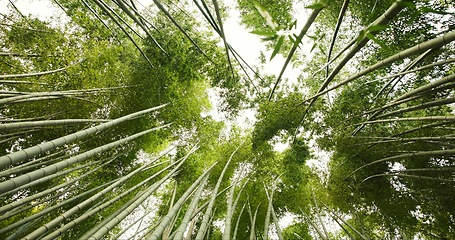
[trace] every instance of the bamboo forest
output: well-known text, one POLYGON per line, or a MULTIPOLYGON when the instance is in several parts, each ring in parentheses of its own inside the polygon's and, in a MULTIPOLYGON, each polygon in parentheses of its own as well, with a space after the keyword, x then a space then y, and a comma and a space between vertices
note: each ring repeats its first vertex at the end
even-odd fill
POLYGON ((0 239, 91 239, 198 239, 248 240, 287 239, 455 239, 455 2, 449 0, 162 0, 0 0, 0 239))

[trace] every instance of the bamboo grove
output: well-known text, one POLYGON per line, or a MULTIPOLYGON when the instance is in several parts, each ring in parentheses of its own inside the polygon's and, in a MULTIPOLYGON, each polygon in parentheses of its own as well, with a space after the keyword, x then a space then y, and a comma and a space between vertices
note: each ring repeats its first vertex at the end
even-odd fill
POLYGON ((0 239, 392 239, 455 239, 455 111, 455 7, 450 0, 380 0, 226 1, 122 0, 52 0, 50 11, 62 12, 61 17, 48 22, 24 13, 17 1, 9 0, 0 18, 0 239), (262 53, 257 64, 249 63, 229 42, 237 36, 225 32, 224 24, 232 11, 239 11, 242 25, 266 44, 268 52, 262 53), (285 59, 280 72, 266 75, 264 65, 279 55, 285 59), (234 120, 248 111, 256 113, 253 127, 240 126, 234 120), (284 151, 273 150, 278 143, 288 145, 284 151), (287 77, 292 68, 299 76, 287 77), (210 113, 215 108, 222 119, 210 113))

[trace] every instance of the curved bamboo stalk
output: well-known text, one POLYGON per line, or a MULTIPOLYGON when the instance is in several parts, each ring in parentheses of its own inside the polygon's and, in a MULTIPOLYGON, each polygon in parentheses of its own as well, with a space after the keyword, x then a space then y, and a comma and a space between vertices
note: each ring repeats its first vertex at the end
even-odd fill
POLYGON ((31 57, 39 57, 42 55, 38 54, 25 53, 11 52, 0 52, 0 56, 9 56, 18 57, 22 56, 31 57))
POLYGON ((427 116, 423 117, 414 117, 404 118, 384 119, 368 121, 356 124, 354 125, 370 124, 379 123, 390 122, 409 121, 455 121, 455 116, 427 116))
MULTIPOLYGON (((209 222, 213 222, 213 219, 215 215, 216 211, 217 208, 215 207, 210 217, 209 222)), ((209 225, 205 239, 208 240, 210 240, 210 231, 211 225, 209 225)))
POLYGON ((376 174, 368 177, 363 180, 362 179, 362 183, 370 179, 377 177, 383 176, 402 177, 407 177, 419 179, 424 180, 434 180, 444 182, 455 182, 455 180, 453 179, 444 179, 432 177, 416 175, 403 174, 399 173, 384 173, 382 174, 376 174))
POLYGON ((117 158, 113 158, 94 169, 89 171, 74 179, 66 182, 33 195, 16 201, 6 205, 0 207, 0 213, 2 213, 6 212, 23 205, 30 202, 54 192, 64 187, 72 185, 76 182, 88 176, 92 173, 97 171, 98 170, 116 159, 117 158))
MULTIPOLYGON (((208 174, 203 181, 202 179, 202 181, 193 198, 182 220, 181 224, 176 231, 175 235, 173 239, 176 240, 184 240, 183 235, 191 219, 191 217, 193 213, 196 209, 198 203, 201 197, 202 191, 203 191, 208 179, 208 174)), ((189 236, 193 232, 188 232, 189 236)))
MULTIPOLYGON (((119 44, 121 43, 119 39, 118 38, 115 33, 107 24, 99 15, 85 0, 81 0, 81 1, 84 5, 84 6, 88 8, 90 12, 92 12, 98 20, 99 21, 110 31, 119 44)), ((62 5, 61 8, 63 8, 62 5)))
MULTIPOLYGON (((0 221, 4 220, 28 210, 47 204, 51 204, 55 203, 57 199, 68 193, 63 191, 51 196, 47 197, 49 198, 44 198, 22 207, 8 212, 0 216, 0 221)), ((75 191, 78 186, 72 186, 65 190, 71 190, 74 188, 75 191)))
MULTIPOLYGON (((2 229, 0 229, 0 234, 2 234, 10 231, 15 229, 20 226, 26 223, 41 217, 60 208, 60 207, 65 206, 96 191, 116 181, 116 180, 109 182, 89 190, 70 198, 61 202, 57 204, 44 209, 41 211, 35 214, 26 217, 14 223, 13 223, 2 229)), ((16 238, 20 236, 15 233, 9 237, 15 237, 16 238)))
POLYGON ((214 189, 213 194, 202 220, 197 234, 196 239, 203 239, 207 230, 207 226, 209 225, 209 221, 213 207, 214 206, 219 187, 220 187, 225 173, 235 153, 237 152, 241 145, 239 145, 236 150, 232 153, 229 159, 226 163, 218 179, 214 189))
POLYGON ((320 212, 321 209, 319 208, 317 203, 315 193, 314 195, 314 190, 312 190, 313 200, 317 213, 317 215, 316 213, 318 219, 321 224, 325 238, 328 239, 329 239, 329 235, 324 223, 321 217, 320 212))
POLYGON ((427 168, 422 168, 410 169, 396 170, 395 172, 426 172, 439 171, 437 172, 444 171, 455 171, 455 168, 449 167, 431 167, 427 168))
POLYGON ((205 177, 213 168, 217 163, 216 161, 212 166, 207 169, 187 190, 175 204, 170 213, 167 214, 156 228, 154 232, 148 237, 145 239, 149 240, 156 239, 156 240, 160 239, 161 236, 166 226, 169 222, 170 220, 181 207, 183 203, 193 191, 205 177))
POLYGON ((3 177, 14 174, 18 174, 29 171, 30 169, 34 169, 40 166, 58 161, 66 157, 73 155, 74 154, 66 155, 54 158, 53 157, 62 153, 68 149, 62 149, 62 150, 49 155, 38 159, 9 168, 1 172, 0 173, 0 177, 3 177))
MULTIPOLYGON (((142 28, 142 29, 146 34, 159 49, 166 55, 168 55, 167 53, 162 47, 156 40, 150 32, 148 28, 131 12, 127 6, 123 1, 124 0, 119 0, 114 2, 122 9, 122 11, 125 13, 140 27, 142 28)), ((143 18, 133 7, 133 11, 139 16, 140 16, 142 20, 143 18)))
POLYGON ((220 32, 219 32, 224 44, 225 48, 225 52, 229 66, 230 70, 231 70, 232 78, 235 79, 234 68, 233 68, 229 53, 229 49, 224 30, 219 7, 218 2, 217 0, 212 0, 212 4, 213 3, 216 15, 219 25, 220 32))
POLYGON ((147 205, 145 206, 144 207, 142 203, 141 206, 143 209, 143 216, 137 219, 126 227, 122 227, 123 230, 111 238, 114 240, 115 240, 119 239, 122 235, 128 231, 134 226, 138 223, 139 223, 133 236, 138 236, 138 235, 140 232, 141 226, 145 217, 149 215, 152 211, 151 210, 147 210, 149 209, 149 205, 151 201, 147 201, 147 205))
POLYGON ((320 238, 324 240, 328 240, 325 236, 321 231, 317 225, 311 220, 309 216, 306 216, 308 215, 301 210, 303 209, 300 209, 300 210, 302 214, 302 215, 307 222, 312 226, 320 238))
POLYGON ((1 197, 15 193, 20 190, 25 189, 41 184, 58 177, 61 176, 65 175, 74 171, 75 171, 86 168, 92 165, 100 163, 99 161, 94 161, 96 162, 91 162, 63 171, 41 178, 19 187, 9 191, 0 194, 0 198, 1 197))
MULTIPOLYGON (((434 88, 442 85, 446 83, 454 82, 455 80, 455 74, 453 74, 448 76, 447 76, 433 82, 431 82, 427 84, 412 90, 393 100, 393 102, 402 100, 413 96, 422 92, 424 92, 430 90, 434 88)), ((455 33, 454 31, 454 35, 455 37, 455 33)))
MULTIPOLYGON (((129 201, 119 208, 112 214, 103 219, 102 221, 92 228, 84 233, 84 235, 80 236, 79 239, 82 240, 86 240, 115 218, 123 212, 132 204, 139 198, 143 195, 137 194, 136 196, 129 200, 129 201)), ((175 148, 171 147, 163 153, 162 153, 151 161, 155 162, 165 156, 171 151, 175 148)), ((186 156, 185 156, 175 162, 185 161, 185 159, 197 149, 197 146, 193 146, 193 147, 186 156)), ((149 167, 146 167, 141 170, 141 172, 148 168, 149 167)), ((174 171, 170 176, 171 176, 176 173, 174 171)), ((162 161, 165 162, 167 161, 162 161)))
POLYGON ((440 92, 450 89, 454 88, 455 87, 455 83, 451 83, 440 86, 439 86, 433 89, 427 90, 414 95, 397 101, 390 102, 382 106, 365 112, 364 114, 368 114, 373 113, 369 118, 371 119, 375 117, 385 110, 386 109, 391 107, 400 105, 407 102, 414 100, 440 92))
MULTIPOLYGON (((170 206, 168 208, 168 213, 171 211, 174 204, 175 199, 177 190, 177 181, 173 181, 174 187, 173 185, 172 196, 166 204, 166 206, 170 206)), ((162 238, 164 239, 168 239, 171 232, 174 224, 176 220, 176 217, 173 217, 173 218, 170 225, 169 223, 164 230, 163 233, 162 238)), ((178 216, 180 213, 179 211, 176 215, 178 216)), ((158 225, 157 223, 156 225, 158 225)))
POLYGON ((233 234, 232 240, 236 240, 238 228, 242 214, 246 205, 246 203, 244 203, 244 205, 242 207, 238 217, 236 223, 233 234))
POLYGON ((11 80, 2 80, 1 79, 0 84, 32 84, 43 85, 47 85, 46 83, 36 82, 27 81, 11 80))
MULTIPOLYGON (((192 214, 191 219, 194 219, 197 215, 198 214, 203 210, 209 205, 210 200, 208 201, 207 201, 203 204, 192 214)), ((232 187, 234 186, 232 185, 229 186, 218 192, 219 193, 215 196, 217 197, 221 196, 223 194, 232 187)))
MULTIPOLYGON (((264 80, 255 69, 252 68, 235 49, 227 42, 226 41, 229 51, 231 52, 241 68, 242 69, 255 90, 256 92, 260 92, 259 91, 256 85, 252 80, 240 61, 241 61, 256 75, 254 76, 258 77, 261 81, 263 84, 264 80)), ((202 2, 205 8, 208 13, 206 13, 197 0, 193 0, 193 1, 206 20, 207 20, 214 30, 221 38, 221 31, 217 25, 204 1, 202 0, 202 2)))
POLYGON ((404 71, 384 77, 377 79, 379 80, 383 80, 397 77, 411 73, 417 72, 437 66, 446 64, 450 63, 455 62, 455 58, 448 58, 450 59, 443 60, 433 63, 425 65, 421 67, 409 70, 404 71))
MULTIPOLYGON (((161 170, 137 184, 110 200, 86 212, 79 217, 64 225, 58 229, 41 239, 46 240, 54 239, 62 234, 68 230, 76 226, 90 217, 99 212, 103 210, 122 198, 130 194, 137 189, 142 186, 173 166, 176 162, 172 164, 161 170)), ((86 201, 94 202, 98 196, 101 197, 103 195, 101 192, 96 195, 86 201)), ((78 208, 83 208, 85 201, 82 203, 77 205, 78 208)), ((115 187, 108 186, 109 192, 115 187)), ((122 183, 120 178, 119 183, 113 184, 117 186, 122 183)), ((157 188, 162 184, 158 184, 156 185, 151 186, 157 188)), ((143 170, 143 168, 136 172, 136 173, 143 170)), ((157 166, 161 164, 161 163, 154 165, 157 166)), ((67 211, 68 213, 71 209, 67 211)), ((65 220, 67 217, 65 215, 65 220)))
MULTIPOLYGON (((423 53, 411 62, 406 66, 399 72, 405 72, 411 69, 420 62, 426 57, 435 51, 437 49, 429 49, 423 53)), ((392 79, 383 86, 380 90, 373 98, 373 102, 385 91, 388 86, 389 86, 395 81, 389 92, 390 93, 396 85, 397 84, 399 83, 404 76, 405 75, 400 75, 392 79)))
MULTIPOLYGON (((437 106, 446 105, 455 102, 455 97, 449 97, 449 98, 431 101, 432 102, 426 102, 418 105, 405 108, 396 110, 391 112, 380 115, 374 117, 379 118, 384 117, 396 114, 413 111, 427 108, 437 106)), ((402 100, 407 100, 408 98, 404 99, 402 100)), ((374 113, 373 117, 375 115, 374 113)))
MULTIPOLYGON (((104 6, 103 11, 106 9, 110 11, 113 15, 117 17, 118 20, 120 20, 120 22, 127 26, 127 28, 131 30, 135 35, 141 39, 143 39, 143 37, 127 22, 113 9, 105 2, 102 0, 95 0, 97 1, 104 6)), ((123 8, 122 11, 124 11, 123 8)))
POLYGON ((20 137, 16 136, 15 136, 5 139, 0 140, 0 144, 3 143, 18 139, 20 137))
POLYGON ((335 213, 330 211, 328 206, 323 202, 321 200, 321 202, 325 207, 330 216, 334 219, 351 238, 351 239, 355 239, 343 226, 344 223, 344 225, 346 225, 347 226, 357 234, 361 239, 365 240, 369 239, 368 238, 346 221, 335 213), (343 224, 341 224, 340 225, 340 220, 343 224))
MULTIPOLYGON (((183 209, 181 207, 177 212, 172 218, 163 232, 163 236, 162 234, 161 239, 173 239, 174 236, 176 232, 170 233, 171 231, 174 227, 175 226, 179 216, 183 209), (164 232, 168 229, 169 229, 168 233, 164 232)), ((185 203, 188 198, 184 200, 185 203)))
POLYGON ((279 222, 273 207, 273 206, 272 204, 272 208, 271 215, 272 213, 272 218, 274 222, 278 237, 279 240, 284 240, 284 239, 281 228, 279 225, 279 222))
MULTIPOLYGON (((193 0, 193 1, 199 10, 203 15, 207 21, 218 34, 220 34, 220 30, 216 23, 212 15, 208 9, 209 8, 205 8, 207 11, 207 13, 206 13, 198 2, 197 0, 193 0)), ((203 2, 204 6, 206 6, 204 1, 202 0, 201 1, 203 2)))
POLYGON ((0 79, 4 79, 19 78, 34 77, 46 75, 56 73, 61 72, 65 70, 69 67, 74 66, 72 65, 69 66, 53 70, 40 72, 33 73, 15 74, 0 75, 0 79))
POLYGON ((343 81, 325 90, 318 91, 318 93, 300 103, 299 106, 306 102, 311 100, 312 102, 320 96, 336 89, 358 78, 376 70, 385 66, 387 66, 397 61, 428 50, 434 48, 438 48, 443 46, 455 40, 455 31, 453 31, 441 36, 433 39, 426 42, 421 43, 413 47, 407 49, 403 51, 385 59, 365 69, 343 81))
POLYGON ((0 169, 3 169, 9 166, 14 164, 31 158, 35 156, 52 150, 56 148, 73 142, 82 139, 95 133, 101 131, 105 130, 111 127, 123 122, 131 119, 162 108, 168 104, 164 104, 162 105, 137 112, 121 117, 105 123, 100 124, 90 128, 79 131, 75 133, 71 134, 28 148, 0 157, 0 169))
POLYGON ((436 137, 421 137, 403 138, 391 139, 383 140, 379 141, 367 142, 367 144, 378 144, 396 142, 417 141, 425 141, 429 140, 432 141, 432 140, 436 141, 451 140, 455 140, 455 137, 449 137, 440 136, 436 137))
MULTIPOLYGON (((111 192, 115 188, 128 180, 134 175, 142 171, 148 165, 152 164, 154 162, 150 162, 149 164, 141 166, 128 174, 122 177, 117 181, 101 191, 66 211, 58 217, 47 223, 41 227, 37 229, 23 238, 24 240, 31 239, 35 239, 40 237, 47 232, 58 225, 62 223, 70 217, 76 213, 83 210, 83 209, 88 207, 99 199, 107 193, 111 192)), ((91 214, 84 214, 77 219, 84 217, 91 214)), ((50 234, 54 234, 57 232, 58 234, 57 236, 61 234, 60 231, 55 232, 50 234)), ((72 222, 69 223, 63 227, 69 226, 72 222)), ((98 208, 94 208, 96 209, 91 211, 99 210, 98 208)), ((68 229, 62 230, 64 231, 68 229)))
POLYGON ((360 167, 356 169, 347 176, 346 179, 354 174, 358 171, 366 167, 373 165, 377 163, 393 160, 402 158, 417 157, 432 157, 447 156, 454 155, 455 153, 455 149, 448 149, 444 150, 426 151, 419 151, 419 152, 403 154, 384 158, 365 164, 360 167))
POLYGON ((198 219, 192 219, 188 228, 188 232, 185 238, 185 240, 191 240, 191 237, 194 230, 195 224, 196 226, 196 220, 198 219))
POLYGON ((61 125, 67 125, 85 123, 101 123, 111 121, 110 119, 60 119, 58 120, 49 120, 37 121, 19 122, 0 124, 0 131, 7 131, 21 129, 26 129, 39 127, 43 127, 61 125))
POLYGON ((268 200, 268 204, 266 216, 265 215, 264 232, 263 239, 266 240, 268 239, 269 226, 270 222, 270 217, 273 205, 272 204, 274 192, 274 188, 272 188, 270 195, 269 195, 265 185, 264 184, 264 189, 266 192, 266 193, 268 200))
POLYGON ((250 240, 254 240, 256 239, 255 232, 255 224, 258 211, 259 207, 261 204, 260 202, 257 206, 253 216, 251 220, 250 236, 249 238, 250 240))
MULTIPOLYGON (((245 187, 249 180, 250 179, 246 179, 246 180, 240 188, 239 192, 238 192, 235 200, 233 204, 232 210, 232 214, 231 218, 232 218, 234 213, 235 213, 236 208, 239 201, 242 193, 245 187)), ((230 185, 234 188, 236 184, 235 182, 233 185, 230 185)))
POLYGON ((169 126, 169 124, 154 128, 135 134, 117 141, 107 144, 77 155, 70 158, 66 160, 62 161, 32 172, 22 175, 0 183, 0 193, 2 193, 16 188, 35 180, 49 175, 74 164, 85 160, 99 153, 106 151, 115 147, 122 144, 146 134, 169 126))
POLYGON ((230 190, 227 201, 227 206, 224 230, 223 232, 222 239, 224 240, 228 240, 231 238, 230 236, 232 219, 234 210, 235 210, 234 205, 233 207, 235 189, 237 182, 234 182, 233 186, 230 190))

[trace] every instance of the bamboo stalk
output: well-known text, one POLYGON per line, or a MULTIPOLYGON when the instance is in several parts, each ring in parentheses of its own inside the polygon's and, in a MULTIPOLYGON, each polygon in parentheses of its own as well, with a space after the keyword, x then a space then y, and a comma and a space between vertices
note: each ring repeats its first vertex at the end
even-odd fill
POLYGON ((403 51, 385 59, 365 69, 343 81, 325 90, 318 91, 318 93, 300 103, 299 106, 306 102, 311 100, 312 102, 320 96, 336 89, 358 78, 376 70, 397 61, 411 56, 415 54, 423 52, 433 48, 438 48, 451 42, 455 40, 455 31, 453 31, 441 36, 433 39, 426 42, 421 43, 413 47, 407 49, 403 51))
POLYGON ((82 139, 95 133, 101 131, 105 130, 120 123, 138 116, 141 116, 145 114, 162 108, 166 106, 167 104, 162 105, 137 112, 121 117, 105 123, 100 124, 90 128, 79 131, 75 133, 71 134, 28 148, 0 157, 0 169, 3 169, 9 166, 14 164, 31 158, 35 156, 52 150, 56 148, 73 142, 82 139))
MULTIPOLYGON (((89 211, 84 212, 81 216, 64 225, 58 229, 42 238, 43 240, 47 240, 54 239, 62 234, 68 230, 76 226, 90 217, 110 206, 117 201, 130 194, 137 189, 150 181, 158 176, 165 171, 174 166, 177 162, 173 163, 175 164, 171 164, 165 168, 162 169, 156 173, 130 188, 126 191, 98 206, 94 208, 89 211)), ((95 200, 103 195, 101 191, 86 201, 94 202, 95 200)), ((116 186, 112 187, 112 185, 107 188, 108 189, 102 190, 107 192, 112 190, 116 186)), ((83 208, 85 201, 76 206, 78 209, 83 208)), ((118 183, 112 184, 117 186, 122 183, 122 177, 118 183)), ((151 186, 157 188, 161 185, 160 184, 156 185, 151 186)), ((138 170, 140 171, 135 171, 135 173, 142 171, 142 169, 138 170)), ((71 212, 71 209, 65 212, 71 212)), ((66 218, 69 216, 65 216, 65 220, 66 218)), ((152 164, 153 162, 149 163, 152 164)))
POLYGON ((373 161, 369 163, 365 164, 351 172, 346 178, 350 177, 358 171, 366 167, 373 165, 377 163, 393 160, 402 158, 417 157, 434 157, 447 156, 454 155, 455 153, 455 149, 448 149, 444 150, 424 151, 422 151, 411 153, 404 154, 388 157, 373 161))
POLYGON ((35 180, 49 175, 74 164, 85 160, 99 153, 106 151, 115 147, 122 144, 146 134, 169 126, 169 124, 150 129, 130 136, 114 142, 107 144, 77 155, 68 159, 51 165, 43 168, 11 179, 0 183, 0 193, 2 193, 16 188, 35 180))
POLYGON ((148 237, 145 239, 150 240, 154 239, 156 240, 160 239, 161 236, 166 226, 169 222, 170 220, 181 207, 183 203, 186 199, 193 191, 205 177, 213 168, 217 163, 216 161, 212 166, 207 169, 187 190, 175 204, 171 212, 166 215, 161 222, 156 228, 154 232, 148 237))

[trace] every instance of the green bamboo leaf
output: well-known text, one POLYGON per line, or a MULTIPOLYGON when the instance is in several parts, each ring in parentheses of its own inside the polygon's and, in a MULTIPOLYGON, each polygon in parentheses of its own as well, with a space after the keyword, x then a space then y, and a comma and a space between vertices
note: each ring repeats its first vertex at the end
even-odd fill
POLYGON ((359 33, 358 37, 356 38, 355 42, 358 43, 365 37, 366 37, 366 33, 365 30, 361 30, 359 33))
POLYGON ((262 40, 267 41, 273 40, 277 39, 278 35, 274 35, 274 36, 263 38, 262 39, 262 40))
POLYGON ((310 53, 313 52, 314 49, 316 48, 317 44, 313 44, 312 49, 311 47, 310 53))
POLYGON ((273 52, 270 58, 271 61, 276 55, 279 51, 284 41, 284 37, 286 36, 280 36, 280 38, 278 40, 277 44, 276 44, 273 52))
POLYGON ((316 36, 312 35, 307 35, 308 37, 314 40, 318 39, 317 38, 316 36))
POLYGON ((294 28, 295 30, 297 26, 297 20, 296 20, 294 21, 293 22, 289 27, 288 29, 290 30, 294 28))
POLYGON ((272 37, 276 35, 277 35, 275 31, 259 30, 254 30, 256 31, 251 31, 250 33, 262 36, 272 37))
POLYGON ((428 7, 421 7, 419 10, 420 12, 425 13, 433 13, 443 15, 452 15, 453 13, 432 9, 428 7))
POLYGON ((288 36, 290 41, 294 44, 295 42, 295 38, 292 36, 290 35, 288 36))
POLYGON ((373 41, 380 46, 382 47, 380 48, 388 49, 387 45, 385 44, 374 36, 374 35, 368 32, 367 34, 366 32, 366 37, 367 37, 373 41))
POLYGON ((277 30, 278 26, 279 27, 275 20, 273 18, 267 10, 260 4, 256 1, 253 1, 253 3, 255 7, 263 18, 264 18, 268 26, 269 25, 273 30, 277 30))
POLYGON ((318 2, 310 5, 304 8, 307 8, 316 10, 320 10, 327 6, 328 5, 328 1, 326 0, 322 0, 318 2))
POLYGON ((415 3, 414 3, 411 1, 398 1, 397 3, 401 6, 409 8, 414 8, 416 7, 415 3))

